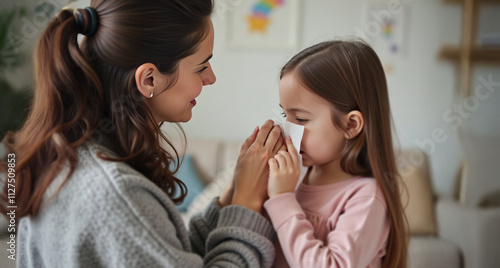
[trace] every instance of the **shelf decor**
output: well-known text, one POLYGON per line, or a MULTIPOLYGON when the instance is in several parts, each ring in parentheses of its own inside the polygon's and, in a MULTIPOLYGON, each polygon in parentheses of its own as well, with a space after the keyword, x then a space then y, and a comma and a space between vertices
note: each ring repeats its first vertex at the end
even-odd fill
POLYGON ((439 52, 439 59, 451 61, 457 64, 459 71, 458 78, 459 94, 465 96, 470 96, 471 92, 471 77, 473 73, 473 68, 475 64, 492 65, 500 65, 500 46, 490 46, 492 45, 482 46, 477 43, 477 35, 479 12, 479 5, 483 5, 500 4, 500 0, 444 0, 445 3, 459 4, 463 5, 463 15, 462 38, 461 43, 457 46, 446 45, 441 48, 439 52))

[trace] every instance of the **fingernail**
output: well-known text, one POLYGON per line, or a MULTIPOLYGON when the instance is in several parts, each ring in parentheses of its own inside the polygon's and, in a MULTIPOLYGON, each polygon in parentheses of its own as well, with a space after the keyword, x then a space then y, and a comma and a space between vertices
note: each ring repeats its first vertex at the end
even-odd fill
POLYGON ((259 127, 258 126, 254 129, 253 134, 254 134, 258 131, 259 127))

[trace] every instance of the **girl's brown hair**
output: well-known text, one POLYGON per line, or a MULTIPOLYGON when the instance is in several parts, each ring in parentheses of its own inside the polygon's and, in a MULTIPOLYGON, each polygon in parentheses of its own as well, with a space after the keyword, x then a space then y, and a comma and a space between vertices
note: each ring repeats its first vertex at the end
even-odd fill
POLYGON ((334 125, 342 130, 339 113, 346 114, 354 110, 358 110, 363 114, 365 123, 362 132, 357 136, 347 141, 341 159, 341 166, 344 171, 352 175, 371 176, 375 178, 383 193, 387 204, 391 223, 387 247, 387 252, 383 260, 383 267, 407 267, 407 224, 400 196, 402 187, 396 166, 391 133, 391 120, 387 84, 383 68, 377 55, 371 47, 360 41, 342 41, 336 40, 317 44, 302 51, 291 59, 282 69, 280 78, 293 71, 299 80, 307 89, 328 101, 332 106, 332 116, 334 125))
MULTIPOLYGON (((213 0, 152 0, 145 2, 133 0, 92 0, 90 6, 97 12, 98 24, 96 33, 85 38, 80 46, 77 41, 78 33, 88 31, 80 29, 71 10, 62 10, 49 24, 38 41, 35 57, 35 87, 34 98, 28 118, 21 130, 6 135, 4 142, 9 152, 16 155, 15 202, 17 206, 16 214, 20 217, 37 214, 41 207, 43 195, 51 183, 64 167, 69 167, 69 178, 77 163, 76 147, 90 139, 99 142, 108 141, 120 158, 114 159, 100 155, 105 159, 125 162, 140 172, 164 191, 176 202, 182 201, 186 194, 186 187, 169 169, 171 163, 179 158, 177 152, 169 153, 161 146, 161 140, 172 146, 155 121, 145 99, 136 88, 135 71, 142 63, 154 63, 162 73, 171 75, 170 85, 175 85, 179 61, 195 52, 199 44, 208 34, 208 19, 213 9, 213 0), (177 186, 181 194, 176 193, 177 186)), ((8 186, 6 179, 0 198, 0 211, 7 212, 8 186)), ((84 28, 91 27, 90 20, 91 13, 81 9, 86 21, 84 28)), ((0 172, 6 174, 8 165, 4 161, 0 165, 0 172)))

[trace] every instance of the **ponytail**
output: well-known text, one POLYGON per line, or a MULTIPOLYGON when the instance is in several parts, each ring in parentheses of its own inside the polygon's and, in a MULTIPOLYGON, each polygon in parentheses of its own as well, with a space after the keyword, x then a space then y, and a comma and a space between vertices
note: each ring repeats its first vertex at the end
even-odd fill
MULTIPOLYGON (((134 72, 142 64, 150 62, 158 66, 161 74, 176 76, 180 60, 195 53, 199 44, 207 35, 207 18, 212 14, 213 0, 150 0, 147 5, 139 1, 129 0, 112 0, 100 1, 92 0, 91 7, 74 11, 62 10, 49 24, 39 40, 35 55, 35 94, 30 114, 22 129, 5 137, 4 142, 9 152, 16 154, 16 192, 15 199, 18 217, 37 214, 42 204, 44 193, 57 175, 67 166, 68 171, 66 180, 70 177, 77 164, 76 148, 91 137, 93 142, 100 142, 104 138, 110 141, 118 158, 112 158, 99 154, 100 159, 125 162, 155 184, 175 202, 182 202, 187 192, 186 186, 173 175, 179 165, 179 156, 172 144, 162 132, 158 123, 154 118, 146 98, 137 89, 134 72), (79 33, 86 35, 80 46, 77 41, 79 33), (174 161, 177 167, 173 171, 168 168, 174 161), (167 151, 165 147, 170 147, 173 151, 167 151)), ((9 198, 7 180, 0 196, 0 212, 7 212, 9 198)), ((8 172, 8 162, 0 162, 0 177, 8 172)))
MULTIPOLYGON (((17 206, 16 214, 20 217, 28 215, 34 215, 39 211, 44 193, 58 173, 69 164, 70 170, 68 177, 72 174, 77 161, 75 148, 88 139, 92 130, 98 124, 103 108, 104 96, 101 84, 96 73, 86 60, 77 43, 77 36, 80 31, 85 30, 91 25, 77 25, 75 15, 87 21, 88 12, 62 10, 49 24, 39 39, 35 53, 35 74, 36 88, 30 113, 24 126, 16 133, 8 133, 4 139, 4 143, 8 151, 16 154, 15 202, 17 206)), ((8 204, 7 179, 0 197, 0 211, 6 213, 8 204)), ((6 163, 1 163, 0 172, 7 173, 7 167, 6 163)))

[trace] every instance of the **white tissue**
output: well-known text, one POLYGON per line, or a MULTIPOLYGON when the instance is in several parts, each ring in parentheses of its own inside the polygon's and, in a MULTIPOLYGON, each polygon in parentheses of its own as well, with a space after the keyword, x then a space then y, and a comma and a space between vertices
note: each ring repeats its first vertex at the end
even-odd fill
POLYGON ((278 121, 275 123, 281 127, 282 133, 284 137, 290 136, 291 139, 294 147, 299 155, 299 164, 300 174, 298 182, 296 188, 301 183, 307 172, 307 167, 302 166, 302 157, 300 154, 300 147, 303 136, 304 130, 304 126, 299 125, 286 121, 278 121))

